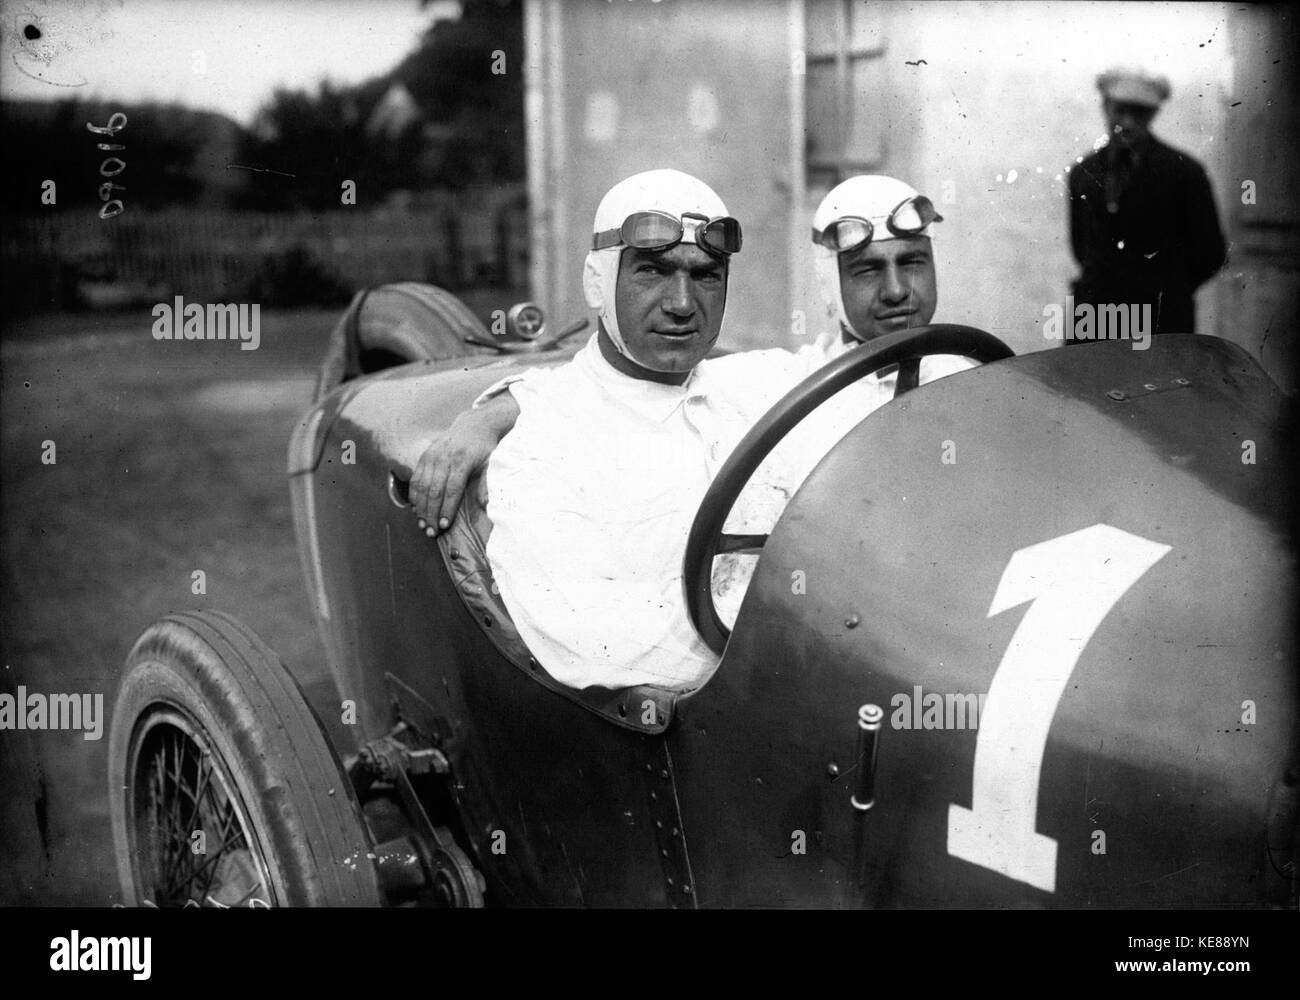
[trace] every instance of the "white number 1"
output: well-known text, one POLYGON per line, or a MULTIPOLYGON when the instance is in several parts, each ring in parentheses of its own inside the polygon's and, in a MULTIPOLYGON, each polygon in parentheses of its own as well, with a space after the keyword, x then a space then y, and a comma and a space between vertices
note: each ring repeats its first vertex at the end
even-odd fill
POLYGON ((995 672, 979 722, 974 761, 971 808, 949 804, 947 853, 1049 892, 1055 892, 1057 840, 1036 832, 1039 779, 1049 731, 1057 707, 1084 647, 1120 597, 1168 552, 1171 548, 1103 523, 1018 550, 1011 556, 988 611, 989 618, 1032 600, 995 672))

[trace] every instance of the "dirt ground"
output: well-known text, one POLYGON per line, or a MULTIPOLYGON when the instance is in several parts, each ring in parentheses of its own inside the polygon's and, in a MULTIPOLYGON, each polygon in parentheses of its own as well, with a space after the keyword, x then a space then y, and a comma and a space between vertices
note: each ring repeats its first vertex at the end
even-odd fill
MULTIPOLYGON (((308 404, 317 366, 338 310, 262 311, 260 349, 241 352, 238 342, 154 342, 147 313, 45 316, 4 325, 0 354, 0 692, 103 693, 103 738, 88 741, 81 732, 0 731, 0 904, 105 905, 119 901, 105 786, 108 725, 123 660, 140 632, 159 615, 188 608, 222 609, 245 621, 283 658, 316 704, 335 700, 302 581, 289 507, 284 463, 290 431, 308 404), (192 594, 192 573, 206 574, 206 595, 192 594), (54 464, 43 464, 48 442, 54 442, 54 464)), ((511 303, 509 292, 463 296, 481 316, 511 303)))

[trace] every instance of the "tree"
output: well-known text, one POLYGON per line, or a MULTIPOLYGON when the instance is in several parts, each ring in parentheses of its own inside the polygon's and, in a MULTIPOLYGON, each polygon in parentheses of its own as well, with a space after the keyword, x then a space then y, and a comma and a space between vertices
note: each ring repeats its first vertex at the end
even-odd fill
POLYGON ((259 114, 240 152, 240 163, 253 169, 240 203, 261 209, 322 208, 338 205, 341 181, 351 178, 369 200, 398 189, 459 189, 473 184, 518 181, 524 177, 522 0, 466 0, 459 20, 438 20, 426 31, 418 47, 388 73, 348 89, 322 83, 316 92, 277 90, 259 114), (397 84, 413 97, 418 114, 395 134, 371 128, 375 109, 397 84))

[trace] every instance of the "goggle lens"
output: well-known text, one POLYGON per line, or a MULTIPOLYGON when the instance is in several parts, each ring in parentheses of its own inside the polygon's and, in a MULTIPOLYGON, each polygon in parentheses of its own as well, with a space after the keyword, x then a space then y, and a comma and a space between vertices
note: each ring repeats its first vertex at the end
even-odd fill
POLYGON ((923 196, 918 196, 904 202, 890 215, 889 226, 892 231, 901 235, 915 235, 939 217, 931 201, 923 196))
POLYGON ((825 232, 824 244, 837 252, 841 252, 858 247, 870 241, 874 232, 874 227, 869 220, 858 218, 846 218, 831 224, 825 232))
POLYGON ((742 234, 739 221, 731 217, 720 217, 709 221, 698 230, 697 238, 706 248, 718 253, 729 255, 738 252, 742 245, 742 234))
POLYGON ((672 217, 655 213, 639 213, 631 216, 626 220, 621 228, 622 242, 628 246, 640 249, 657 249, 668 246, 680 240, 683 232, 680 222, 672 217))

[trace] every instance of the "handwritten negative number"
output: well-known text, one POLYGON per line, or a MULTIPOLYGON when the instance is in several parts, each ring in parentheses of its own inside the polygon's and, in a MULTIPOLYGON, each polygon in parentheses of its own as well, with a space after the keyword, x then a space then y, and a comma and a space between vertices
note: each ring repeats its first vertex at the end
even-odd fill
POLYGON ((1049 892, 1055 892, 1057 841, 1035 831, 1040 774, 1051 722, 1080 655, 1103 619, 1120 599, 1171 547, 1104 524, 1097 525, 1015 551, 1004 571, 988 612, 989 618, 1031 601, 994 675, 980 719, 974 759, 971 808, 949 804, 947 853, 1049 892))

